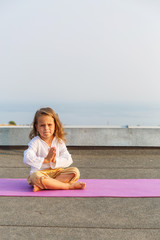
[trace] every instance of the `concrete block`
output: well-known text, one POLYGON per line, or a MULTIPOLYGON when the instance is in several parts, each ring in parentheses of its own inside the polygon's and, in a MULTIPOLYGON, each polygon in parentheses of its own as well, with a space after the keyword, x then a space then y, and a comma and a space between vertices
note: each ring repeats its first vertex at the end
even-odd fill
MULTIPOLYGON (((65 126, 65 131, 67 134, 66 139, 67 137, 67 146, 118 146, 123 147, 121 146, 130 147, 160 147, 160 127, 126 127, 128 128, 122 127, 117 127, 95 126, 65 126)), ((0 146, 27 146, 29 139, 29 134, 32 128, 28 126, 20 126, 4 127, 0 126, 0 146)))

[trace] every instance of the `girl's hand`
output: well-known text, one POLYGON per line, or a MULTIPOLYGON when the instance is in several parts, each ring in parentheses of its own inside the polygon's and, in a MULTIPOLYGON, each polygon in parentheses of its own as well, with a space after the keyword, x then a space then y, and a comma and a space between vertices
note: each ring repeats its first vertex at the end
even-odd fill
POLYGON ((54 147, 50 148, 50 149, 48 153, 48 154, 44 160, 44 163, 49 163, 51 162, 55 163, 56 161, 56 149, 57 148, 54 147))
POLYGON ((56 163, 56 155, 50 162, 56 163))

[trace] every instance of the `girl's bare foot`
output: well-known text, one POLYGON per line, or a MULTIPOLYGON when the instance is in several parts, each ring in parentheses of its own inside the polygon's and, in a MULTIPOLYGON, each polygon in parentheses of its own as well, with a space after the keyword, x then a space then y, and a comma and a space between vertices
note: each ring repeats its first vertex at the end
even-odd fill
MULTIPOLYGON (((75 189, 85 189, 86 185, 86 183, 82 182, 77 182, 75 183, 67 183, 65 184, 69 185, 69 189, 68 186, 66 189, 74 190, 75 189)), ((36 185, 33 185, 33 192, 37 192, 41 190, 43 190, 36 185)))
POLYGON ((69 190, 70 188, 70 190, 79 189, 85 189, 86 185, 86 183, 82 182, 77 182, 75 183, 71 183, 70 186, 69 190))
POLYGON ((33 192, 36 192, 41 190, 38 186, 34 185, 33 186, 33 192))

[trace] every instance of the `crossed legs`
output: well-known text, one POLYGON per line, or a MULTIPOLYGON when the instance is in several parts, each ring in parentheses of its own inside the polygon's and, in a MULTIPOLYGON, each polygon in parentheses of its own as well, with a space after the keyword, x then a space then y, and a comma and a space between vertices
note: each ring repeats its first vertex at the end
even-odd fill
POLYGON ((78 178, 79 180, 80 173, 79 175, 79 170, 76 168, 68 168, 68 172, 64 170, 64 173, 63 171, 54 178, 48 176, 42 175, 40 175, 40 172, 33 173, 33 175, 31 175, 31 180, 33 187, 33 191, 35 192, 39 191, 43 189, 61 189, 63 190, 84 189, 86 185, 84 182, 77 182, 78 178), (69 171, 70 169, 75 171, 69 171))

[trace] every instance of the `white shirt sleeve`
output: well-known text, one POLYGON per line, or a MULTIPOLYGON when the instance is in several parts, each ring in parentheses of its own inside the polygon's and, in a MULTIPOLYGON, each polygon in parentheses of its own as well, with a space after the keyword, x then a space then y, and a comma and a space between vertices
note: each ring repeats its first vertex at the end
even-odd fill
POLYGON ((30 142, 29 147, 28 149, 24 151, 24 163, 32 167, 39 169, 41 169, 42 165, 44 161, 44 158, 42 157, 38 157, 36 154, 37 149, 36 144, 32 143, 31 144, 30 142))
POLYGON ((56 156, 56 163, 52 163, 52 161, 50 164, 51 168, 65 168, 70 166, 73 162, 71 155, 68 151, 66 146, 64 142, 61 142, 59 148, 59 156, 56 156))

